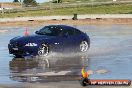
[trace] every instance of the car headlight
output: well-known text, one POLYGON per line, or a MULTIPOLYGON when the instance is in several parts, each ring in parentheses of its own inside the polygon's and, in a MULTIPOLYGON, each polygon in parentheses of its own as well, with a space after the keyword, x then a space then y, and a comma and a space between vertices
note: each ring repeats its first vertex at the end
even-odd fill
POLYGON ((36 43, 28 43, 24 46, 32 46, 30 47, 34 46, 38 46, 37 45, 36 43))

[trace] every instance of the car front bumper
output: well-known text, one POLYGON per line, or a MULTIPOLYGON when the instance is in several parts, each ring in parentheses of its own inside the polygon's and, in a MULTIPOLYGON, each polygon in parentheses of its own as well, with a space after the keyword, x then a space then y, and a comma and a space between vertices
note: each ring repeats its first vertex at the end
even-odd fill
POLYGON ((31 46, 33 47, 29 46, 25 46, 19 47, 11 45, 13 44, 8 44, 9 54, 18 55, 24 56, 31 55, 37 55, 38 53, 38 47, 36 46, 31 46))

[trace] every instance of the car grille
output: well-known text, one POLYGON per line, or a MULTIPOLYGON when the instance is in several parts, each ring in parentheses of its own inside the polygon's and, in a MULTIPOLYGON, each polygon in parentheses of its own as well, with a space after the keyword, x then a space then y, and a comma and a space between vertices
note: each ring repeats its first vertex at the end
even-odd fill
POLYGON ((14 53, 20 55, 24 54, 24 52, 19 50, 19 51, 12 50, 9 52, 14 53))

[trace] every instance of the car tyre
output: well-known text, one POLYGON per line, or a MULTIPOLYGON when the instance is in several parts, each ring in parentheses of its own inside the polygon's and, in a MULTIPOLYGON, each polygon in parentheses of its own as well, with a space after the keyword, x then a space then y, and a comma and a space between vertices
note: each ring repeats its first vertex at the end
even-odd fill
POLYGON ((41 56, 47 56, 49 53, 49 49, 48 45, 44 44, 41 44, 38 50, 38 55, 41 56))
POLYGON ((89 48, 89 46, 88 42, 84 40, 84 41, 81 42, 79 46, 80 50, 80 52, 86 52, 89 48))

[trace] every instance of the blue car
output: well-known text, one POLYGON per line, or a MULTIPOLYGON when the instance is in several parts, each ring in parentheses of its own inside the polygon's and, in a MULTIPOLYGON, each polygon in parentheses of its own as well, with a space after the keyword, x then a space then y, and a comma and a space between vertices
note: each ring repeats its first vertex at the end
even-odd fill
POLYGON ((90 45, 90 41, 89 36, 85 33, 76 28, 70 26, 62 25, 49 25, 44 27, 38 31, 36 31, 34 35, 24 36, 21 37, 19 36, 12 39, 10 41, 8 45, 9 53, 15 55, 17 57, 22 57, 30 55, 37 56, 35 55, 42 56, 46 56, 50 54, 48 53, 57 52, 85 52, 89 49, 90 45))

